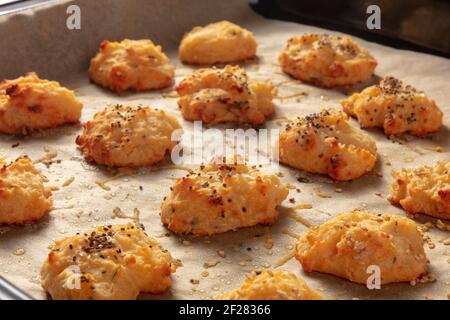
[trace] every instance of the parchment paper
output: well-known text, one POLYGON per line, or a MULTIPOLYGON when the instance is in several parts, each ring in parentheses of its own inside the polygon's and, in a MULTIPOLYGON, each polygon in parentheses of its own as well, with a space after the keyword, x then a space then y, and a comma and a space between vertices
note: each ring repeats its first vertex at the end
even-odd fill
MULTIPOLYGON (((48 150, 57 152, 56 162, 48 167, 42 163, 36 165, 49 179, 48 185, 61 188, 53 193, 54 209, 42 221, 26 227, 0 227, 0 273, 36 298, 47 298, 39 283, 39 269, 49 251, 48 247, 54 240, 101 225, 124 223, 131 219, 113 217, 112 211, 116 207, 131 216, 135 207, 141 211, 140 218, 149 234, 157 237, 161 244, 183 263, 174 275, 172 288, 165 294, 157 296, 144 295, 140 298, 159 299, 209 298, 239 286, 251 270, 268 267, 274 268, 277 261, 293 250, 296 240, 282 232, 287 229, 296 233, 304 232, 306 227, 285 214, 269 229, 274 244, 272 249, 266 249, 266 238, 262 227, 255 227, 210 237, 180 237, 169 233, 160 223, 159 205, 176 178, 186 174, 181 170, 166 169, 157 171, 143 170, 134 175, 115 179, 106 184, 112 189, 108 191, 95 184, 112 176, 105 168, 88 165, 84 162, 73 140, 80 131, 80 126, 65 126, 23 138, 0 134, 0 155, 10 162, 23 153, 36 160, 48 155, 48 150), (215 267, 203 268, 206 261, 220 261, 215 267), (72 176, 75 180, 67 188, 62 185, 72 176), (226 253, 225 259, 217 254, 218 249, 226 253), (192 284, 190 279, 199 280, 199 284, 192 284), (210 274, 205 277, 201 274, 206 270, 210 274)), ((44 7, 0 18, 0 77, 15 78, 28 71, 37 71, 42 77, 59 80, 74 91, 84 104, 82 122, 86 121, 108 104, 122 103, 147 104, 164 109, 178 118, 186 131, 192 130, 192 124, 182 120, 174 97, 163 97, 162 92, 116 95, 89 83, 87 72, 89 60, 97 51, 102 39, 149 38, 162 45, 177 68, 177 83, 193 69, 178 62, 176 51, 181 35, 195 26, 223 19, 238 23, 254 32, 259 44, 257 61, 245 64, 250 76, 259 79, 271 79, 279 88, 279 95, 283 97, 305 91, 307 96, 275 100, 278 109, 267 127, 278 127, 276 118, 302 116, 327 107, 340 108, 338 101, 346 95, 338 90, 325 90, 287 79, 277 64, 277 55, 289 37, 307 32, 333 32, 309 26, 264 19, 252 12, 245 1, 181 1, 145 0, 123 1, 102 0, 82 1, 58 1, 44 7), (66 7, 74 2, 82 8, 82 30, 68 31, 65 26, 66 7)), ((433 98, 444 112, 445 127, 431 139, 403 137, 409 141, 408 145, 393 143, 378 129, 367 130, 377 141, 379 156, 376 172, 347 183, 334 183, 328 178, 282 167, 283 180, 302 191, 291 190, 289 198, 295 198, 296 204, 312 204, 312 208, 297 212, 314 225, 322 223, 341 212, 359 208, 372 212, 405 215, 404 211, 389 204, 387 200, 392 169, 434 164, 438 160, 450 161, 450 118, 449 85, 450 61, 439 57, 390 48, 358 39, 379 60, 376 76, 393 75, 424 91, 433 98), (332 197, 328 198, 318 197, 318 188, 332 197), (298 177, 308 178, 311 183, 297 182, 298 177), (445 150, 441 153, 429 150, 439 146, 445 150)), ((433 283, 411 285, 407 283, 382 286, 381 290, 369 290, 364 286, 331 276, 317 273, 305 274, 294 258, 281 267, 303 277, 310 286, 320 291, 326 299, 446 299, 450 289, 450 247, 438 242, 449 237, 448 232, 432 229, 429 234, 437 247, 430 249, 425 245, 430 264, 430 271, 438 280, 433 283)), ((284 207, 294 206, 286 200, 284 207)), ((420 222, 429 220, 422 216, 420 222)))

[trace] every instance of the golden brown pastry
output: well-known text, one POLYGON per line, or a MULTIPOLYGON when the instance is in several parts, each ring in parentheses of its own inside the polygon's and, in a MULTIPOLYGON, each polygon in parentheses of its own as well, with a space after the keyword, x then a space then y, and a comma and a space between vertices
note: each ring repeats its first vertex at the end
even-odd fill
POLYGON ((442 125, 443 118, 443 114, 434 101, 426 96, 423 92, 417 90, 411 86, 403 84, 401 81, 393 77, 386 77, 377 85, 371 86, 365 89, 361 93, 356 93, 341 101, 344 111, 348 114, 356 118, 363 128, 376 127, 381 127, 386 135, 395 135, 407 132, 413 135, 422 136, 438 131, 442 125))
POLYGON ((268 225, 274 223, 278 217, 277 207, 288 196, 288 189, 280 183, 279 178, 275 175, 267 175, 244 164, 228 164, 214 163, 209 165, 201 166, 176 182, 168 196, 164 200, 161 206, 161 220, 170 230, 178 234, 210 235, 260 224, 268 225))
POLYGON ((280 161, 295 168, 315 173, 327 174, 336 180, 349 180, 357 178, 372 170, 376 162, 377 156, 376 142, 368 135, 358 128, 351 126, 348 122, 348 117, 340 111, 323 109, 320 113, 310 115, 288 124, 285 129, 281 132, 279 140, 279 151, 280 161))
POLYGON ((270 82, 262 82, 249 79, 244 69, 237 66, 233 66, 227 65, 224 69, 212 68, 206 68, 197 70, 191 75, 185 78, 177 87, 177 91, 180 97, 178 102, 183 118, 190 121, 199 120, 212 124, 228 122, 241 123, 248 123, 254 125, 258 125, 264 123, 269 116, 273 113, 275 106, 272 101, 276 94, 276 90, 270 82))
POLYGON ((154 164, 162 160, 167 152, 170 152, 177 142, 172 140, 172 133, 181 127, 177 120, 163 111, 144 106, 131 106, 118 105, 107 107, 102 111, 94 115, 93 119, 85 124, 82 134, 77 137, 76 142, 80 147, 86 160, 92 162, 109 166, 126 167, 134 167, 154 164))
POLYGON ((58 82, 40 79, 35 72, 29 72, 25 76, 12 80, 5 80, 0 83, 0 132, 11 134, 25 134, 32 130, 45 129, 65 124, 77 123, 81 117, 82 103, 77 100, 73 91, 60 86, 58 82))
POLYGON ((446 219, 450 219, 450 163, 439 162, 433 167, 426 166, 413 169, 403 169, 402 171, 394 172, 394 179, 391 186, 391 195, 389 200, 394 204, 402 206, 409 214, 423 213, 437 218, 446 219))
POLYGON ((149 237, 140 226, 132 224, 100 227, 93 231, 56 241, 41 269, 41 285, 50 295, 54 300, 101 300, 136 299, 140 292, 156 294, 162 293, 171 286, 171 273, 175 272, 176 266, 169 252, 161 247, 157 241, 149 237))
POLYGON ((306 34, 301 36, 289 39, 286 46, 281 53, 279 57, 279 62, 283 70, 296 79, 311 83, 315 85, 326 87, 331 87, 347 85, 351 85, 369 79, 377 65, 377 61, 373 58, 367 50, 363 48, 351 38, 346 36, 338 36, 323 34, 306 34))
POLYGON ((253 58, 256 54, 257 44, 253 34, 249 31, 237 25, 227 21, 222 21, 210 24, 204 27, 196 27, 184 35, 179 48, 179 57, 182 62, 190 64, 205 64, 228 63, 253 58))
POLYGON ((92 81, 100 85, 113 91, 120 92, 132 89, 138 91, 164 88, 169 86, 173 83, 174 75, 174 68, 160 46, 155 45, 151 40, 132 40, 126 39, 120 42, 102 41, 98 54, 91 61, 89 69, 89 75, 92 81))
POLYGON ((256 271, 247 277, 242 286, 235 290, 224 294, 217 299, 221 300, 320 300, 321 296, 315 291, 309 288, 303 280, 293 274, 286 271, 279 271, 264 270, 260 271, 256 271))
POLYGON ((33 165, 32 161, 26 157, 22 157, 8 165, 0 164, 0 224, 23 224, 30 223, 42 218, 52 208, 51 190, 44 186, 45 179, 41 174, 33 165))
POLYGON ((411 281, 427 273, 427 266, 428 262, 424 251, 422 238, 414 221, 407 218, 393 215, 372 214, 362 211, 356 211, 348 213, 343 213, 321 225, 310 229, 298 239, 296 257, 306 272, 316 271, 330 274, 347 279, 353 282, 366 284, 370 273, 366 270, 370 266, 376 266, 380 268, 381 284, 397 282, 411 281))

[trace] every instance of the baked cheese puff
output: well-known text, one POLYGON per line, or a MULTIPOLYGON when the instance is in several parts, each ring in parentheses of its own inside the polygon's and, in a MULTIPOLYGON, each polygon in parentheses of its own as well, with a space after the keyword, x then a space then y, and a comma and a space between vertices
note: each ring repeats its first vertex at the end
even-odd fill
POLYGON ((418 136, 423 136, 437 131, 441 128, 443 119, 443 113, 432 99, 429 98, 423 93, 393 77, 386 77, 377 85, 371 86, 365 89, 361 93, 356 93, 341 101, 344 111, 348 114, 356 118, 363 128, 376 127, 381 127, 386 135, 397 135, 403 133, 407 133, 418 136))
POLYGON ((128 90, 142 91, 147 90, 164 88, 169 86, 173 83, 174 75, 174 68, 160 46, 155 44, 150 40, 133 40, 125 39, 120 42, 102 41, 98 54, 91 61, 89 69, 89 75, 92 81, 104 87, 116 92, 122 92, 128 90))
POLYGON ((297 244, 296 258, 300 261, 304 271, 309 272, 317 271, 334 275, 357 283, 366 284, 368 277, 373 274, 368 268, 372 266, 379 268, 381 278, 380 284, 412 281, 428 273, 428 261, 423 249, 423 240, 415 222, 407 218, 393 215, 372 214, 362 211, 355 211, 348 213, 343 213, 323 224, 308 230, 305 234, 301 235, 297 244))
POLYGON ((182 62, 189 64, 205 64, 228 63, 235 62, 247 59, 252 58, 256 55, 257 45, 256 40, 251 32, 237 25, 227 21, 220 21, 222 22, 213 23, 203 27, 196 27, 184 35, 179 47, 179 57, 182 62))
POLYGON ((295 168, 315 173, 326 174, 336 180, 349 180, 357 178, 371 171, 377 161, 377 150, 375 141, 360 129, 348 124, 348 118, 343 112, 331 109, 324 109, 320 113, 312 114, 289 123, 279 136, 279 154, 281 162, 295 168))
POLYGON ((242 286, 233 291, 224 294, 217 299, 221 300, 320 300, 321 298, 320 294, 309 288, 305 282, 295 275, 286 271, 279 271, 264 270, 260 271, 254 271, 247 277, 242 286))
POLYGON ((276 89, 272 86, 271 82, 256 81, 249 78, 244 69, 238 66, 233 66, 227 65, 224 69, 212 68, 206 68, 197 70, 191 75, 185 78, 177 87, 179 98, 178 102, 183 118, 190 121, 200 120, 206 123, 212 124, 232 122, 233 123, 248 123, 254 125, 258 125, 264 123, 269 116, 271 116, 275 108, 272 100, 276 94, 276 89))
POLYGON ((95 230, 58 240, 53 245, 51 250, 40 271, 42 288, 55 300, 109 300, 136 299, 140 292, 146 293, 159 294, 171 287, 171 275, 176 269, 176 264, 168 251, 163 249, 156 240, 150 237, 144 232, 143 227, 132 224, 99 227, 95 230))
POLYGON ((393 173, 394 178, 391 185, 390 201, 394 204, 403 207, 409 214, 423 213, 437 218, 446 219, 450 219, 450 162, 438 162, 434 167, 426 166, 410 169, 404 169, 393 173))
POLYGON ((30 131, 49 128, 65 124, 70 124, 78 122, 81 116, 82 104, 75 96, 74 92, 61 86, 58 82, 41 79, 33 71, 23 76, 13 80, 5 80, 0 83, 0 132, 10 134, 26 134, 30 131))
POLYGON ((0 224, 24 224, 33 222, 40 219, 48 213, 52 207, 51 190, 43 185, 47 181, 34 166, 32 161, 26 157, 22 157, 7 165, 0 162, 0 224))
POLYGON ((94 115, 93 119, 84 124, 83 132, 77 137, 76 141, 87 161, 109 166, 122 167, 135 167, 154 164, 164 159, 166 153, 170 152, 177 142, 172 140, 172 133, 181 127, 177 120, 163 111, 145 106, 134 106, 116 105, 108 107, 94 115))
POLYGON ((351 38, 347 36, 338 36, 323 34, 305 34, 298 37, 294 37, 288 40, 287 44, 279 56, 279 62, 283 71, 290 75, 296 79, 311 83, 318 86, 327 87, 332 87, 356 84, 370 78, 377 66, 377 62, 368 51, 351 38))
POLYGON ((288 196, 288 189, 282 184, 277 176, 264 174, 255 168, 240 163, 230 164, 213 163, 208 165, 203 165, 177 181, 161 205, 161 217, 162 223, 175 233, 180 234, 209 235, 221 233, 240 228, 254 226, 258 224, 269 225, 274 223, 278 217, 277 207, 288 196))

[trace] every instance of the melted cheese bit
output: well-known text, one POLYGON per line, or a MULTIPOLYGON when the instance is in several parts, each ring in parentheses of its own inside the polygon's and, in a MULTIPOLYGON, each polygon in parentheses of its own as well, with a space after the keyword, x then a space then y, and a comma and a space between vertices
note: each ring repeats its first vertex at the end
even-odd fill
POLYGON ((46 151, 46 154, 42 157, 34 161, 33 164, 37 164, 40 163, 56 158, 58 154, 57 151, 46 151))
POLYGON ((441 146, 436 146, 438 147, 425 147, 424 149, 431 151, 437 152, 439 153, 443 153, 447 151, 441 146))
POLYGON ((292 207, 295 209, 312 209, 313 205, 312 207, 312 204, 306 203, 308 204, 302 204, 292 207))
POLYGON ((163 93, 160 95, 164 98, 178 98, 178 93, 176 91, 172 91, 167 93, 163 93))
POLYGON ((273 99, 278 99, 282 101, 282 102, 287 99, 302 97, 307 96, 307 93, 303 92, 298 92, 300 93, 297 93, 289 95, 283 96, 278 95, 273 99))
POLYGON ((296 212, 294 208, 281 207, 281 212, 282 212, 295 220, 299 222, 305 226, 309 228, 312 227, 312 224, 307 220, 301 216, 296 212))
POLYGON ((110 182, 122 177, 126 176, 130 176, 135 174, 135 172, 133 169, 127 168, 120 168, 118 173, 117 173, 112 177, 106 179, 102 181, 96 181, 95 184, 96 184, 101 188, 107 191, 110 191, 111 189, 106 183, 110 182))
POLYGON ((300 235, 288 229, 284 229, 283 231, 282 229, 282 233, 287 235, 295 239, 299 239, 300 237, 300 235))
POLYGON ((73 176, 69 177, 62 185, 62 187, 66 187, 70 185, 75 179, 75 177, 73 176))
POLYGON ((112 180, 106 180, 104 181, 96 181, 95 184, 96 184, 101 188, 106 191, 110 191, 111 189, 110 187, 105 184, 110 181, 112 180))
POLYGON ((279 117, 275 119, 274 118, 275 123, 280 126, 282 126, 286 123, 288 123, 291 121, 286 117, 279 117))
POLYGON ((138 226, 140 223, 140 210, 136 208, 134 210, 133 215, 128 215, 123 212, 119 207, 117 207, 113 209, 113 213, 112 218, 118 218, 129 219, 133 220, 138 226))
POLYGON ((296 251, 294 250, 290 252, 285 256, 280 259, 276 261, 278 262, 275 263, 275 268, 277 268, 283 265, 293 258, 295 257, 296 251))
POLYGON ((272 249, 273 245, 273 240, 270 232, 270 228, 266 226, 265 228, 264 226, 265 241, 265 245, 266 249, 272 249))
POLYGON ((315 187, 314 190, 316 193, 316 195, 322 198, 332 198, 332 197, 329 193, 325 192, 322 191, 320 187, 315 187))
POLYGON ((60 210, 73 209, 74 207, 74 205, 66 205, 68 206, 58 207, 54 207, 52 208, 53 212, 55 210, 60 210))
POLYGON ((288 183, 284 186, 287 186, 285 187, 291 190, 297 189, 297 186, 296 186, 292 184, 288 183))

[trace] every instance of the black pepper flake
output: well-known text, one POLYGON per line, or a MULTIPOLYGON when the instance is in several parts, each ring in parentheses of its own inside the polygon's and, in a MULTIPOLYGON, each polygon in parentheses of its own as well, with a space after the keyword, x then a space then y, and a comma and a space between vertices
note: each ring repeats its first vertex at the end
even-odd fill
POLYGON ((112 231, 107 234, 103 233, 101 234, 97 234, 94 232, 90 233, 92 234, 87 238, 88 246, 82 249, 86 252, 88 253, 92 253, 99 252, 105 249, 112 248, 114 245, 111 238, 115 234, 112 231))

